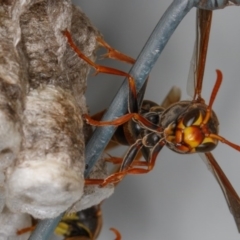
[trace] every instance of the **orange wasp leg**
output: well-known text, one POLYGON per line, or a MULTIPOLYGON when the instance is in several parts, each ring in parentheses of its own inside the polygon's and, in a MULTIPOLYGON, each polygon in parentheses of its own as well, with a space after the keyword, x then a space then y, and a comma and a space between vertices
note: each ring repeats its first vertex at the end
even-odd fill
POLYGON ((120 52, 113 48, 108 44, 105 42, 103 38, 99 37, 97 37, 97 40, 102 47, 106 48, 108 52, 101 57, 109 58, 121 61, 132 64, 136 63, 134 62, 136 61, 132 58, 120 52))
POLYGON ((33 231, 35 229, 36 225, 33 226, 29 227, 28 227, 18 230, 17 231, 17 235, 21 235, 26 233, 29 232, 33 231))
POLYGON ((149 121, 138 113, 129 113, 116 119, 111 121, 97 121, 91 118, 89 115, 85 114, 83 116, 88 124, 96 126, 108 126, 110 125, 119 126, 127 122, 132 119, 135 120, 153 131, 158 131, 158 132, 162 131, 162 128, 156 125, 149 121))
POLYGON ((96 74, 101 73, 110 74, 127 77, 129 85, 129 99, 130 99, 134 100, 129 104, 130 106, 130 112, 136 112, 138 111, 137 94, 135 82, 132 76, 127 73, 124 72, 116 69, 104 66, 99 65, 95 63, 92 61, 80 51, 73 41, 73 40, 69 31, 64 29, 63 34, 67 39, 68 41, 68 43, 72 49, 76 52, 78 56, 86 62, 96 70, 96 74))
POLYGON ((146 169, 141 168, 137 168, 133 167, 135 166, 134 162, 125 170, 120 170, 120 172, 115 173, 110 175, 110 176, 105 179, 85 179, 85 184, 90 185, 98 184, 99 185, 102 187, 103 187, 109 184, 113 183, 115 184, 119 182, 128 174, 143 174, 147 173, 153 169, 154 168, 157 157, 157 156, 159 152, 165 144, 164 141, 161 141, 155 146, 151 155, 151 157, 146 164, 144 164, 140 165, 148 168, 146 169))

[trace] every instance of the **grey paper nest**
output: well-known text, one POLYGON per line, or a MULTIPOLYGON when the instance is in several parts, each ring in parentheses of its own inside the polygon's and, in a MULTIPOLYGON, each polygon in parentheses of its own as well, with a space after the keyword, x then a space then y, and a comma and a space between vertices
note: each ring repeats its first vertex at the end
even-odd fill
MULTIPOLYGON (((62 212, 68 209, 78 202, 74 210, 85 209, 80 200, 83 194, 85 160, 84 155, 86 134, 89 130, 82 120, 82 114, 87 113, 87 109, 84 94, 86 87, 86 78, 89 71, 89 66, 79 58, 69 46, 61 31, 66 29, 70 31, 75 42, 81 51, 93 60, 95 59, 95 51, 97 47, 96 36, 100 35, 83 13, 66 0, 33 1, 17 0, 2 0, 0 4, 0 213, 0 223, 5 221, 6 213, 11 215, 22 213, 28 213, 37 218, 51 218, 57 216, 62 212)), ((91 187, 89 191, 85 188, 84 204, 88 207, 93 204, 97 204, 101 200, 112 193, 112 187, 105 193, 94 197, 97 201, 93 200, 92 204, 89 196, 99 187, 91 187)), ((0 238, 4 227, 4 223, 0 228, 0 238)))

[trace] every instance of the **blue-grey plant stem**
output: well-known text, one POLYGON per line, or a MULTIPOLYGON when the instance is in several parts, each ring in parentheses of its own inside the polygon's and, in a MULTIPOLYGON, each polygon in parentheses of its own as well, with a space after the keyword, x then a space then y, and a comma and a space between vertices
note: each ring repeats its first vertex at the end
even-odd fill
MULTIPOLYGON (((143 84, 168 41, 180 22, 193 6, 212 10, 225 7, 225 6, 229 5, 229 1, 223 0, 217 0, 202 1, 200 5, 199 0, 174 0, 161 18, 154 30, 129 73, 135 79, 137 90, 139 90, 143 84)), ((115 127, 109 126, 107 127, 100 127, 95 130, 86 147, 86 163, 88 167, 85 173, 85 177, 88 176, 92 168, 99 158, 99 157, 110 140, 115 130, 115 127)), ((126 79, 122 85, 111 104, 108 110, 102 120, 111 120, 126 113, 127 109, 128 93, 128 83, 126 79)), ((35 230, 30 236, 29 240, 46 240, 51 237, 55 228, 63 215, 62 213, 61 215, 53 219, 48 219, 40 221, 35 230)), ((240 4, 240 0, 233 0, 232 2, 236 4, 240 4)))
POLYGON ((42 220, 37 224, 36 228, 31 235, 29 239, 30 240, 46 240, 50 239, 54 232, 54 231, 62 217, 63 217, 64 213, 63 213, 58 216, 58 217, 51 219, 46 219, 42 220))

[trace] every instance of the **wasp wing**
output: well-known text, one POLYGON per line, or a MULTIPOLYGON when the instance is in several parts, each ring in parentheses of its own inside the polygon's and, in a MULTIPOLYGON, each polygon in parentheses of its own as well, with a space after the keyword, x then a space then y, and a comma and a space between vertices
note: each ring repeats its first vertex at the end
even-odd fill
POLYGON ((179 87, 173 86, 168 93, 162 102, 160 106, 166 109, 167 108, 171 105, 175 103, 180 101, 181 95, 181 91, 179 87))
POLYGON ((198 44, 198 36, 196 36, 196 40, 194 45, 193 54, 191 59, 189 72, 188 76, 187 85, 187 93, 190 97, 194 98, 194 95, 196 83, 196 75, 197 63, 198 49, 199 51, 198 44))
POLYGON ((207 163, 207 165, 213 173, 219 184, 222 190, 229 207, 230 210, 233 215, 239 232, 240 232, 240 199, 237 193, 228 179, 215 159, 211 153, 207 153, 199 153, 200 157, 207 163))
POLYGON ((201 9, 197 9, 196 20, 196 39, 194 47, 193 54, 190 65, 190 67, 187 84, 187 91, 188 95, 189 95, 195 99, 197 97, 201 97, 200 93, 201 95, 202 83, 204 74, 206 58, 207 54, 208 44, 211 26, 212 15, 212 11, 201 9))

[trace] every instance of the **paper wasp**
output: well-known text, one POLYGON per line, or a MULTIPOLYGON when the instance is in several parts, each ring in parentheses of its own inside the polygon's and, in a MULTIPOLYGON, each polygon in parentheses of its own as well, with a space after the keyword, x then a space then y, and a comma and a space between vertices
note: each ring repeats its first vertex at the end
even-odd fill
POLYGON ((96 239, 100 232, 102 227, 102 216, 101 212, 100 205, 99 205, 74 213, 65 214, 64 217, 63 217, 55 230, 56 235, 64 236, 64 240, 85 239, 96 239))
MULTIPOLYGON (((125 126, 130 122, 134 125, 127 128, 129 132, 124 134, 124 139, 129 141, 130 148, 125 156, 120 162, 121 164, 120 171, 111 175, 104 180, 96 180, 92 179, 86 180, 86 184, 96 184, 105 185, 109 183, 120 181, 126 174, 136 174, 147 173, 153 169, 158 154, 165 145, 172 150, 181 154, 200 153, 200 156, 207 161, 222 189, 231 211, 235 219, 237 226, 240 232, 240 199, 233 187, 216 161, 210 151, 214 149, 220 141, 239 151, 240 151, 240 146, 237 145, 227 140, 218 134, 218 127, 219 123, 216 115, 212 109, 212 106, 221 84, 223 76, 220 70, 216 71, 217 75, 217 79, 211 94, 210 100, 207 106, 201 95, 203 78, 211 23, 212 12, 205 10, 198 10, 197 25, 197 38, 195 52, 193 59, 192 72, 192 77, 187 85, 194 88, 193 100, 176 102, 166 109, 164 109, 155 103, 144 113, 139 106, 146 106, 142 97, 138 98, 134 86, 133 79, 129 75, 116 72, 117 75, 127 76, 129 83, 129 113, 111 121, 103 122, 97 121, 88 116, 85 116, 87 122, 92 125, 99 126, 113 125, 118 126, 125 126), (138 161, 134 161, 136 155, 141 149, 146 160, 138 161), (136 141, 131 142, 131 138, 136 141)), ((93 64, 84 58, 89 63, 96 68, 97 72, 113 73, 115 72, 109 69, 102 71, 93 64)))

